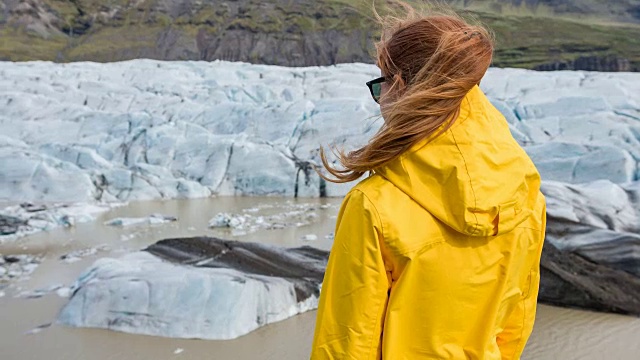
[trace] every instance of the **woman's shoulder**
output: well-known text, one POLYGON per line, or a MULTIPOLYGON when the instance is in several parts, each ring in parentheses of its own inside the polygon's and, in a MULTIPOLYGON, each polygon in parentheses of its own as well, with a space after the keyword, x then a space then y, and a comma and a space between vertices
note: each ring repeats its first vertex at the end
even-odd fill
POLYGON ((361 181, 351 189, 350 193, 351 197, 357 193, 361 194, 365 197, 377 208, 382 206, 383 207, 391 206, 397 201, 408 196, 388 180, 383 177, 382 175, 374 173, 361 181))
POLYGON ((366 178, 362 180, 354 186, 351 190, 351 192, 359 192, 363 193, 369 197, 377 197, 381 192, 385 192, 391 190, 389 186, 394 187, 389 181, 379 174, 373 173, 366 178))

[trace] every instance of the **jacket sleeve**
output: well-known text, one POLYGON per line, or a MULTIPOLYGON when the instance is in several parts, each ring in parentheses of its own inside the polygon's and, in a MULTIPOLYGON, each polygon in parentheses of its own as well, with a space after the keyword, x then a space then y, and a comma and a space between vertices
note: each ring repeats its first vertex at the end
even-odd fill
POLYGON ((502 356, 502 360, 515 360, 519 359, 532 332, 536 314, 540 280, 540 259, 544 242, 546 226, 546 207, 543 213, 543 224, 539 241, 539 245, 533 267, 530 271, 528 277, 528 286, 523 295, 523 299, 516 307, 511 314, 504 329, 498 336, 497 340, 502 356))
POLYGON ((530 276, 530 283, 531 289, 529 293, 517 306, 512 312, 503 330, 498 336, 497 340, 501 355, 502 360, 518 360, 521 356, 528 339, 532 332, 536 313, 539 279, 540 279, 539 272, 531 271, 530 276))
POLYGON ((364 360, 380 358, 382 330, 390 285, 390 277, 387 272, 381 251, 382 227, 377 211, 365 194, 358 190, 352 190, 345 199, 338 216, 334 243, 330 254, 321 292, 311 356, 311 360, 332 359, 351 359, 364 360))

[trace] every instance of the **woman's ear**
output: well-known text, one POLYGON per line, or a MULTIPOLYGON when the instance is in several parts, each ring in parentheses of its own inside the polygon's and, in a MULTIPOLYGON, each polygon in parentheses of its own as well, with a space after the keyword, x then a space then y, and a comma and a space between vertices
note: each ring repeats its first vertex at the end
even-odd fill
POLYGON ((402 95, 406 89, 407 85, 401 74, 396 74, 392 77, 393 81, 393 85, 390 90, 393 93, 396 98, 402 95))
POLYGON ((393 77, 394 83, 397 84, 397 90, 401 91, 405 89, 406 88, 406 84, 401 74, 395 74, 393 77))

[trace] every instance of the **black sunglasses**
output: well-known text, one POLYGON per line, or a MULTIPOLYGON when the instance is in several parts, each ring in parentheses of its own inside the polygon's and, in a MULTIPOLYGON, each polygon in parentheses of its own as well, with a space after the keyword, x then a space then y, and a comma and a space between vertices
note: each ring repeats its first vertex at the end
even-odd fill
POLYGON ((376 103, 379 103, 380 98, 381 94, 381 84, 387 81, 387 77, 380 77, 366 83, 370 91, 373 98, 376 103))

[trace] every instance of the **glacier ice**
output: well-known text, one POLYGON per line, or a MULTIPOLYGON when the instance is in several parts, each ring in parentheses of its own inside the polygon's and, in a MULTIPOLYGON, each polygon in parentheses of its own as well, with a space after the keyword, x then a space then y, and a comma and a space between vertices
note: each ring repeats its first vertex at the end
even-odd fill
POLYGON ((106 204, 102 203, 91 204, 83 203, 75 203, 69 204, 65 203, 46 205, 35 205, 27 202, 17 205, 13 205, 0 209, 0 245, 5 241, 12 240, 41 231, 45 231, 60 227, 71 227, 79 223, 94 221, 98 215, 123 204, 113 203, 106 204))
MULTIPOLYGON (((147 59, 107 64, 80 63, 56 64, 46 62, 0 63, 0 169, 0 201, 121 201, 166 198, 189 198, 215 195, 343 196, 353 184, 339 185, 324 182, 312 171, 319 163, 319 146, 335 145, 351 149, 365 143, 380 125, 379 110, 363 84, 379 72, 374 65, 346 64, 329 67, 291 68, 223 62, 162 62, 147 59)), ((601 179, 623 183, 637 180, 640 155, 640 97, 640 74, 573 72, 540 72, 512 69, 490 69, 481 86, 508 121, 514 135, 531 155, 545 179, 573 183, 583 183, 601 179)))
POLYGON ((71 326, 95 327, 134 333, 178 338, 231 339, 245 334, 261 326, 288 318, 296 314, 316 308, 328 252, 307 247, 287 249, 269 245, 201 238, 163 240, 144 251, 131 253, 118 259, 102 258, 84 272, 72 288, 72 296, 58 316, 58 323, 71 326))
MULTIPOLYGON (((46 62, 0 63, 0 201, 111 202, 166 198, 191 198, 215 195, 343 196, 353 184, 324 183, 313 170, 319 163, 318 148, 330 145, 352 149, 366 142, 380 126, 379 110, 363 84, 380 74, 374 65, 346 64, 329 67, 290 68, 222 62, 168 62, 136 60, 109 64, 80 63, 56 64, 46 62)), ((534 160, 544 179, 542 190, 548 198, 549 230, 546 239, 567 259, 576 254, 612 274, 623 273, 637 281, 640 271, 639 213, 640 109, 640 73, 542 72, 512 69, 490 69, 481 86, 494 105, 503 113, 515 138, 534 160)), ((124 331, 176 337, 233 338, 265 324, 314 307, 317 298, 292 296, 293 283, 286 276, 271 277, 211 266, 216 258, 199 258, 188 264, 137 252, 118 259, 100 259, 79 278, 69 303, 60 314, 59 322, 71 325, 101 327, 124 331)), ((295 210, 281 219, 252 214, 218 214, 210 224, 248 232, 307 221, 305 211, 295 210)), ((52 221, 39 224, 35 218, 32 226, 48 226, 52 221)), ((311 241, 318 236, 309 233, 304 239, 311 241)), ((572 276, 570 265, 564 275, 572 276)))
POLYGON ((172 222, 179 220, 176 217, 159 214, 152 214, 148 217, 132 218, 116 218, 108 220, 103 224, 110 226, 117 226, 124 227, 140 225, 157 225, 172 222))

